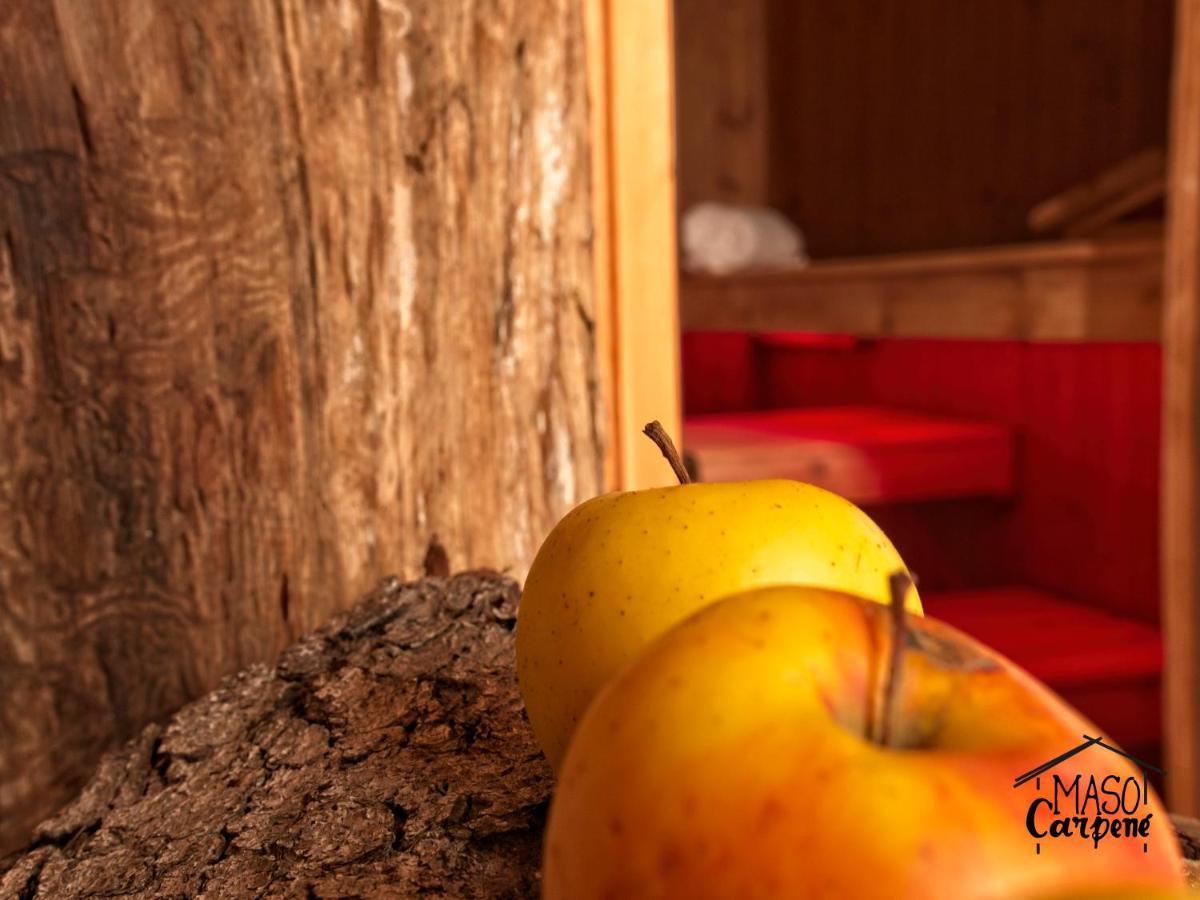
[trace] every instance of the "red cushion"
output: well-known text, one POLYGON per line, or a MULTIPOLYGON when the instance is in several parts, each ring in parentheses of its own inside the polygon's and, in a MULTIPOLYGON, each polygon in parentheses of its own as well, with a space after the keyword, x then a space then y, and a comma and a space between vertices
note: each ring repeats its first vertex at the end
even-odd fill
POLYGON ((1160 681, 1162 666, 1161 632, 1154 626, 1030 588, 1012 587, 930 595, 923 599, 927 614, 946 621, 1003 654, 1038 678, 1119 741, 1129 746, 1144 746, 1161 738, 1160 681))
POLYGON ((1011 431, 999 424, 943 417, 887 407, 840 406, 687 417, 684 426, 684 447, 697 460, 701 481, 733 481, 773 477, 792 478, 820 485, 860 503, 880 503, 960 497, 1008 495, 1013 489, 1013 440, 1011 431))

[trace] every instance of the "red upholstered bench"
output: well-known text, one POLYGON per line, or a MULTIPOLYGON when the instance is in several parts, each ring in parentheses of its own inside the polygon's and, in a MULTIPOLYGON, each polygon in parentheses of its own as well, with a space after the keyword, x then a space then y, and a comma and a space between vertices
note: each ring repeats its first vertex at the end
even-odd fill
POLYGON ((1012 432, 1003 425, 931 415, 913 411, 877 406, 834 406, 687 417, 684 425, 683 448, 696 462, 701 481, 732 481, 774 477, 791 478, 820 485, 859 503, 873 504, 980 496, 1004 496, 1013 492, 1014 456, 1012 432))
POLYGON ((926 613, 950 623, 1000 652, 1048 685, 1121 743, 1130 748, 1153 747, 1161 741, 1160 683, 1163 657, 1160 630, 1152 624, 1125 618, 1031 588, 1009 587, 930 595, 924 598, 926 613))

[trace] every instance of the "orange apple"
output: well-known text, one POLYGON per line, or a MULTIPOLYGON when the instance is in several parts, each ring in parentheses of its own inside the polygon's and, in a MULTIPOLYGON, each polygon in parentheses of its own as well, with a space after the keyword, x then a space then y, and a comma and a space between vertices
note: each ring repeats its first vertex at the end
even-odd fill
POLYGON ((1101 733, 1028 674, 943 622, 904 618, 898 589, 891 608, 837 592, 799 586, 751 591, 711 605, 664 634, 600 692, 582 720, 564 762, 547 829, 544 865, 545 898, 723 898, 727 897, 982 898, 1033 896, 1116 884, 1148 889, 1182 886, 1182 862, 1177 840, 1162 807, 1131 760, 1096 743, 1014 788, 1016 779, 1101 733), (1129 796, 1135 837, 1049 836, 1053 819, 1072 816, 1062 796, 1058 815, 1037 799, 1053 789, 1055 775, 1068 790, 1076 777, 1105 786, 1136 784, 1129 796))
POLYGON ((1022 900, 1200 900, 1200 895, 1196 891, 1179 888, 1153 888, 1134 886, 1119 886, 1035 895, 1022 898, 1022 900))

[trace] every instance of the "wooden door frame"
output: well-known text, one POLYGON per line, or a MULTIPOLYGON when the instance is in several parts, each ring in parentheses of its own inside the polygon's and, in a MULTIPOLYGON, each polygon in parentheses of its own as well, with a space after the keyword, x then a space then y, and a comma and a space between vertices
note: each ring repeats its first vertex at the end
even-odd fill
POLYGON ((1163 398, 1161 496, 1162 582, 1162 623, 1165 649, 1164 698, 1165 757, 1169 807, 1176 813, 1200 815, 1200 662, 1196 659, 1200 644, 1200 571, 1196 542, 1200 531, 1200 478, 1196 477, 1200 458, 1200 236, 1200 0, 1177 0, 1171 101, 1163 314, 1163 398))
POLYGON ((658 418, 678 439, 681 423, 676 226, 673 33, 671 0, 584 0, 593 145, 594 256, 596 271, 596 336, 604 398, 608 405, 608 435, 605 470, 608 487, 628 490, 672 482, 671 473, 652 444, 639 433, 646 422, 658 418))
MULTIPOLYGON (((677 283, 672 24, 670 0, 584 0, 592 113, 597 331, 602 386, 609 413, 606 483, 612 488, 628 489, 666 482, 669 477, 655 451, 639 437, 642 423, 656 417, 677 435, 681 426, 677 283)), ((1200 269, 1200 0, 1178 0, 1171 95, 1170 154, 1163 315, 1163 395, 1161 505, 1162 555, 1162 621, 1165 647, 1164 694, 1165 755, 1169 806, 1178 813, 1200 815, 1200 547, 1200 269)))

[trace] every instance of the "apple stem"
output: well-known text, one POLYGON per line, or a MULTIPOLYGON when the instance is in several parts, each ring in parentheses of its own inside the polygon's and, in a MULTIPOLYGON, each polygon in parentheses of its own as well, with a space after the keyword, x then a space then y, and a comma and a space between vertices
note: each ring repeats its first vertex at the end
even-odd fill
POLYGON ((643 431, 658 447, 670 465, 680 484, 688 484, 693 481, 683 462, 681 457, 670 436, 658 420, 654 420, 645 425, 643 431))
POLYGON ((889 607, 890 637, 888 644, 888 658, 884 678, 877 730, 878 742, 884 746, 891 746, 894 739, 895 708, 903 673, 904 650, 907 642, 907 616, 905 602, 907 594, 913 583, 912 579, 906 571, 900 570, 891 574, 889 578, 890 603, 889 607))

